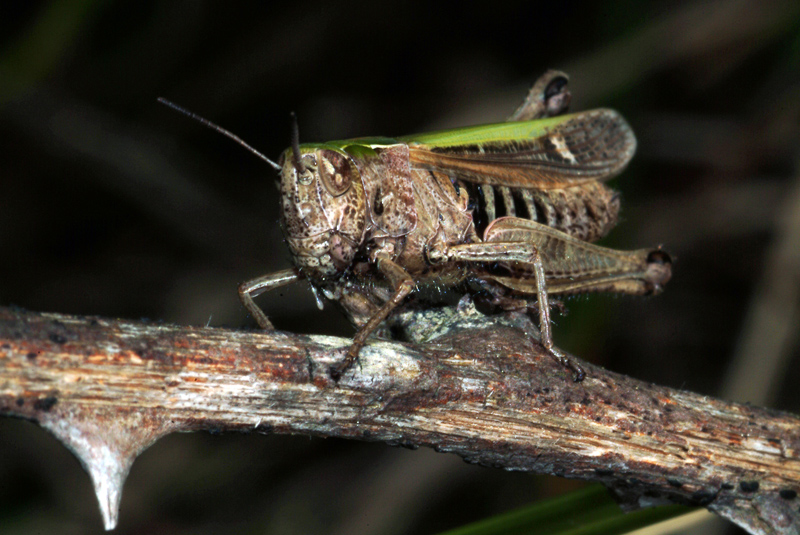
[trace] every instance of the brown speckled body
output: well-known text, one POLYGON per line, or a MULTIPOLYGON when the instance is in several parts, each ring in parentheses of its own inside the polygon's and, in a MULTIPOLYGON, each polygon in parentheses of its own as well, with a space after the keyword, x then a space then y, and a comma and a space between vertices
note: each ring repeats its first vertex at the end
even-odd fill
MULTIPOLYGON (((345 202, 329 203, 321 213, 313 214, 316 219, 303 224, 295 201, 299 198, 296 191, 289 191, 291 202, 285 202, 283 220, 288 242, 303 274, 331 300, 338 302, 356 325, 364 325, 392 295, 392 289, 376 267, 379 258, 387 258, 403 268, 413 279, 418 288, 428 285, 451 287, 463 281, 469 273, 465 264, 456 262, 434 264, 427 259, 427 251, 443 249, 453 245, 478 242, 469 205, 470 199, 465 188, 457 188, 447 175, 424 169, 411 169, 407 144, 398 144, 376 148, 377 157, 351 162, 357 169, 362 183, 351 186, 354 192, 345 202), (326 233, 327 239, 319 240, 319 219, 335 223, 326 233), (332 252, 334 243, 348 243, 354 246, 345 254, 332 252), (350 262, 334 265, 335 271, 326 270, 328 257, 350 262), (309 247, 309 232, 317 236, 317 247, 309 247), (300 240, 292 235, 299 226, 302 231, 300 240)), ((292 184, 292 179, 284 179, 283 184, 292 184)), ((317 160, 324 158, 325 154, 317 154, 317 160)), ((295 169, 289 168, 283 172, 293 173, 295 169)))

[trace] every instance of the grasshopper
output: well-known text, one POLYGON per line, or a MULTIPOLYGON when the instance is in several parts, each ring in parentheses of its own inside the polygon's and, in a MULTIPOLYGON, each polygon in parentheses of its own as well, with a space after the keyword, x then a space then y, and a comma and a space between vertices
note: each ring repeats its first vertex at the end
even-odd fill
POLYGON ((351 367, 369 336, 409 295, 428 287, 461 288, 480 293, 501 310, 538 310, 542 344, 553 357, 574 372, 575 382, 583 379, 584 371, 553 345, 548 296, 600 291, 642 295, 659 293, 671 275, 671 258, 661 248, 620 251, 591 244, 616 226, 620 204, 618 195, 603 183, 626 168, 637 146, 632 130, 618 113, 607 108, 565 115, 570 99, 566 74, 550 70, 536 81, 522 105, 506 122, 393 138, 364 138, 300 145, 295 120, 291 145, 275 164, 230 133, 199 118, 266 160, 281 174, 281 222, 295 266, 240 284, 239 298, 261 328, 272 330, 273 325, 252 297, 304 278, 310 282, 320 306, 319 293, 339 304, 358 329, 344 359, 329 370, 336 381, 351 367))

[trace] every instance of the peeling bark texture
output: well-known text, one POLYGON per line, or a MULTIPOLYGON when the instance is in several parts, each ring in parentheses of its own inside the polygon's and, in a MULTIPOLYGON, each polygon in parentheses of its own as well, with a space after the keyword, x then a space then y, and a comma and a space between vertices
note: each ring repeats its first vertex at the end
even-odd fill
POLYGON ((627 509, 669 503, 699 504, 756 534, 800 533, 800 458, 800 419, 790 414, 728 402, 645 383, 584 363, 588 377, 579 384, 536 343, 533 324, 523 315, 483 317, 465 300, 457 308, 405 312, 394 319, 393 331, 403 331, 415 344, 373 340, 361 353, 360 362, 335 384, 327 370, 344 356, 349 339, 188 327, 32 312, 0 307, 0 414, 32 419, 55 435, 77 455, 93 479, 107 529, 115 527, 121 486, 135 457, 161 436, 180 430, 248 431, 352 438, 457 453, 467 461, 488 466, 603 482, 627 509))

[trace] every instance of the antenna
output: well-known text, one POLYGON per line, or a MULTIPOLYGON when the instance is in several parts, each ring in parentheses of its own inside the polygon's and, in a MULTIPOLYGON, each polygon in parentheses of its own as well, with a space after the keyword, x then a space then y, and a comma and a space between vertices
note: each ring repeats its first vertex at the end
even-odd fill
POLYGON ((277 171, 281 171, 282 167, 271 160, 237 136, 229 131, 202 117, 181 107, 162 97, 158 97, 157 101, 191 118, 231 139, 266 162, 277 171))
POLYGON ((305 167, 301 161, 299 145, 299 128, 297 118, 295 113, 291 111, 292 127, 291 133, 292 161, 293 165, 299 175, 305 171, 305 167))

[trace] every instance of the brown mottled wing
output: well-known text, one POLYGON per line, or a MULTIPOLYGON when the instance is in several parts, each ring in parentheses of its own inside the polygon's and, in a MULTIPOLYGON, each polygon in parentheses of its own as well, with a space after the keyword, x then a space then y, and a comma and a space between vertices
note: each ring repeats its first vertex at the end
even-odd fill
POLYGON ((635 152, 636 142, 633 132, 621 115, 608 108, 532 121, 502 123, 403 138, 409 145, 411 166, 440 171, 465 181, 500 186, 547 189, 565 188, 592 180, 606 180, 620 173, 626 166, 635 152))

